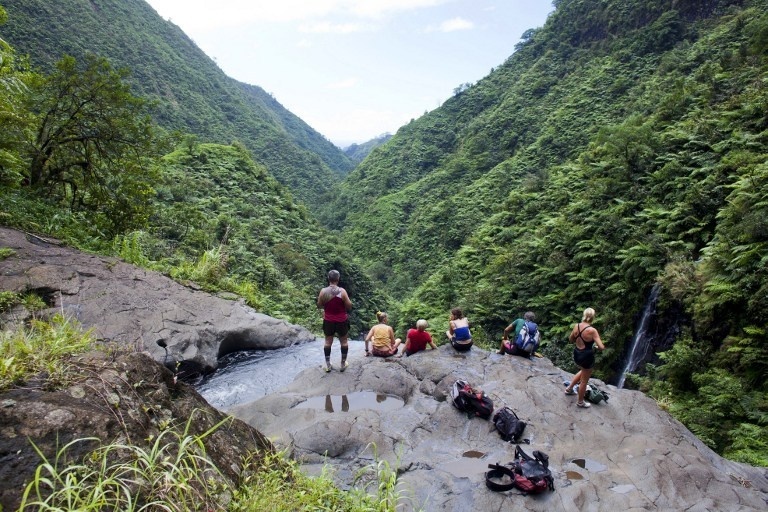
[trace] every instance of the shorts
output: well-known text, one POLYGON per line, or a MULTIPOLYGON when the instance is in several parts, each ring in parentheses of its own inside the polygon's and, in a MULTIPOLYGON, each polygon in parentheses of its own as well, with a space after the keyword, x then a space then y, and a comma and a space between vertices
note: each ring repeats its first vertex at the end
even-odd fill
POLYGON ((584 369, 590 369, 594 366, 595 362, 595 355, 594 350, 590 349, 580 350, 578 348, 574 348, 573 359, 577 366, 584 369))
POLYGON ((503 345, 506 354, 528 358, 530 358, 530 354, 529 354, 522 350, 518 349, 518 347, 509 341, 505 341, 503 345))
POLYGON ((461 352, 469 351, 473 344, 472 339, 466 340, 458 341, 454 338, 451 339, 451 344, 454 349, 461 352))
POLYGON ((374 356, 381 357, 389 357, 397 354, 397 350, 393 349, 395 348, 391 348, 388 350, 384 350, 373 347, 370 353, 374 356))
POLYGON ((350 328, 350 324, 349 320, 338 322, 333 321, 323 320, 323 332, 326 337, 331 337, 336 335, 340 338, 346 337, 348 333, 350 328))

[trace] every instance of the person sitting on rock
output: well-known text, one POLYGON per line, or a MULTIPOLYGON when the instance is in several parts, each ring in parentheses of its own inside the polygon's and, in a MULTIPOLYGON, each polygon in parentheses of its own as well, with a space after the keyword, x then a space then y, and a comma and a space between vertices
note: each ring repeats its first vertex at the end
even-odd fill
POLYGON ((428 344, 432 349, 436 349, 437 347, 433 341, 430 333, 426 331, 429 323, 424 319, 419 319, 416 324, 416 328, 408 330, 404 347, 403 354, 409 356, 424 350, 428 344))
POLYGON ((470 350, 473 344, 468 320, 464 315, 460 308, 452 308, 449 319, 449 329, 446 333, 451 344, 457 351, 464 352, 470 350))
POLYGON ((532 311, 528 311, 522 317, 515 320, 508 326, 504 330, 503 335, 498 354, 506 354, 515 355, 528 358, 531 355, 521 350, 515 345, 515 341, 527 322, 535 322, 535 315, 532 311), (514 333, 510 342, 509 333, 514 333))
POLYGON ((365 338, 365 348, 366 356, 372 355, 380 357, 387 357, 396 355, 401 342, 400 338, 395 338, 393 329, 388 324, 388 316, 386 312, 376 312, 378 323, 372 327, 365 338), (372 348, 369 352, 369 341, 372 341, 372 348))

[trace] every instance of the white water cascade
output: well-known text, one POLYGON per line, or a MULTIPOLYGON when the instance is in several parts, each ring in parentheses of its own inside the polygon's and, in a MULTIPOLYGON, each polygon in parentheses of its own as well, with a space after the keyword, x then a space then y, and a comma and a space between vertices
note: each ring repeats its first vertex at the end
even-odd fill
POLYGON ((649 320, 655 312, 655 308, 658 297, 662 287, 657 283, 653 287, 647 300, 638 326, 630 345, 630 351, 616 387, 621 389, 625 381, 626 374, 634 371, 642 360, 647 356, 652 338, 647 336, 647 332, 649 320))

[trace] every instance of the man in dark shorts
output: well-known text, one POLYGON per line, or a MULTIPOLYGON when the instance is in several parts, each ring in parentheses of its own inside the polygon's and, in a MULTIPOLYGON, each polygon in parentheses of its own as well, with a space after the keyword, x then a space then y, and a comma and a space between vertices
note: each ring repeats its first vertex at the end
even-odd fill
POLYGON ((323 308, 323 331, 325 338, 324 350, 325 360, 325 371, 330 372, 332 368, 330 360, 334 336, 338 336, 341 348, 341 362, 340 371, 347 369, 348 340, 349 323, 348 312, 352 307, 352 303, 345 289, 338 286, 341 274, 336 270, 331 270, 328 274, 329 286, 320 290, 317 300, 317 308, 323 308))

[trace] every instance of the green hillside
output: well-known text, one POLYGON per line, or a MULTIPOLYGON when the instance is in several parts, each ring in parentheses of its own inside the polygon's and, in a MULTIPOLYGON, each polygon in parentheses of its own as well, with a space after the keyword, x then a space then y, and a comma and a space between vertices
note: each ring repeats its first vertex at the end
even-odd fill
POLYGON ((338 148, 291 113, 259 87, 240 83, 228 77, 178 27, 163 19, 143 0, 60 0, 53 2, 42 0, 3 0, 1 4, 7 10, 9 22, 0 29, 0 36, 21 54, 28 54, 34 67, 47 70, 65 53, 81 59, 87 52, 108 58, 114 66, 128 68, 134 93, 151 100, 156 100, 153 118, 164 128, 197 135, 202 141, 228 144, 236 140, 242 142, 278 181, 290 187, 296 197, 312 208, 323 201, 324 196, 354 165, 338 148))
POLYGON ((543 28, 531 30, 512 56, 480 82, 462 90, 437 109, 401 128, 388 143, 371 154, 344 182, 342 197, 365 197, 369 200, 335 205, 333 225, 342 230, 345 242, 368 263, 369 270, 403 305, 399 328, 423 316, 440 330, 451 307, 461 306, 473 323, 473 333, 478 341, 496 345, 507 322, 533 308, 545 332, 545 353, 564 367, 574 369, 566 339, 568 330, 588 305, 598 310, 598 326, 609 347, 599 360, 597 376, 616 380, 638 316, 653 284, 662 283, 658 329, 673 328, 677 342, 644 377, 629 380, 658 397, 713 448, 765 465, 766 436, 768 364, 768 241, 766 201, 768 8, 766 1, 562 0, 543 28), (759 449, 741 448, 743 435, 759 449))

